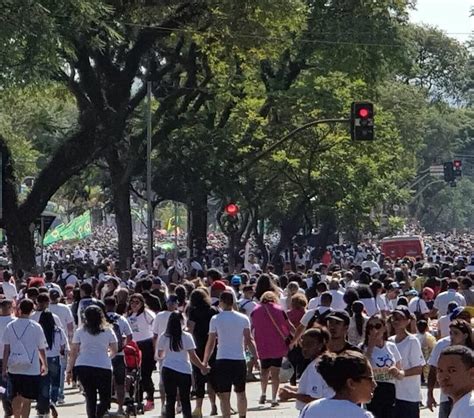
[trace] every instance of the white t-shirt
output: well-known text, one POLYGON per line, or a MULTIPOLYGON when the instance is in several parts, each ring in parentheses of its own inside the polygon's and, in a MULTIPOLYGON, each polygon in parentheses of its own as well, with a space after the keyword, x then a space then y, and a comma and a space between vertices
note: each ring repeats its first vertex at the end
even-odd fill
POLYGON ((448 290, 439 294, 438 295, 435 300, 434 305, 435 308, 438 309, 438 317, 442 316, 447 314, 447 310, 448 304, 452 301, 456 301, 459 306, 466 306, 466 302, 464 297, 459 293, 453 289, 448 289, 448 290))
POLYGON ((14 374, 31 375, 29 376, 40 375, 39 349, 46 349, 47 344, 42 327, 36 322, 32 320, 24 318, 17 318, 8 324, 3 336, 3 344, 10 345, 11 350, 17 343, 17 339, 20 339, 24 346, 31 364, 25 365, 18 365, 14 366, 8 365, 8 372, 14 374))
POLYGON ((453 406, 451 413, 449 414, 449 418, 463 418, 474 417, 474 391, 469 392, 456 402, 453 406))
POLYGON ((13 300, 17 299, 18 295, 18 293, 15 285, 9 282, 2 282, 1 285, 3 289, 3 292, 6 298, 9 299, 13 300))
MULTIPOLYGON (((29 318, 39 323, 39 320, 43 311, 34 311, 29 318)), ((56 326, 62 329, 63 329, 61 321, 59 317, 53 313, 53 316, 56 326)))
POLYGON ((138 316, 134 313, 126 317, 131 327, 133 334, 133 339, 138 342, 153 338, 153 331, 152 326, 155 318, 155 314, 150 310, 146 309, 138 316))
POLYGON ((347 305, 345 301, 343 300, 344 294, 344 292, 340 290, 329 290, 329 292, 332 296, 331 308, 335 310, 345 310, 345 309, 347 305))
POLYGON ((81 327, 75 331, 72 342, 80 344, 79 353, 76 361, 75 366, 87 366, 108 369, 112 369, 111 361, 108 355, 108 351, 110 343, 117 343, 117 339, 113 330, 109 327, 102 332, 96 335, 92 335, 81 327))
POLYGON ((320 297, 318 296, 315 297, 310 299, 308 305, 307 310, 316 309, 320 304, 320 297))
POLYGON ((387 340, 382 348, 375 346, 372 351, 370 362, 373 369, 374 376, 375 382, 385 382, 395 384, 396 379, 391 376, 388 372, 389 368, 397 365, 395 364, 401 360, 401 356, 399 351, 395 343, 388 341, 387 340))
POLYGON ((55 327, 54 334, 54 339, 51 349, 48 345, 46 348, 46 357, 49 358, 57 357, 61 355, 61 347, 64 346, 66 351, 70 348, 69 347, 65 332, 59 327, 55 327))
MULTIPOLYGON (((390 337, 389 341, 394 342, 401 356, 401 365, 403 370, 426 365, 420 343, 416 336, 410 334, 399 343, 395 343, 395 336, 390 337)), ((421 375, 410 376, 405 377, 401 380, 395 380, 396 392, 396 399, 411 402, 421 402, 421 375)))
MULTIPOLYGON (((319 373, 316 368, 317 358, 308 365, 302 375, 298 384, 297 394, 304 394, 310 396, 315 399, 326 398, 332 398, 335 394, 332 388, 330 388, 319 373)), ((301 410, 305 407, 306 403, 296 400, 296 409, 301 410)))
POLYGON ((78 280, 77 276, 74 273, 64 272, 61 275, 60 280, 62 280, 66 279, 66 285, 71 284, 75 286, 78 281, 78 280))
POLYGON ((364 305, 366 312, 369 317, 375 314, 385 310, 389 310, 386 305, 384 299, 380 296, 382 295, 377 295, 376 298, 363 298, 359 300, 364 304, 364 305))
POLYGON ((300 413, 299 418, 319 418, 323 417, 338 418, 374 418, 371 413, 361 408, 354 403, 346 400, 325 399, 321 399, 312 402, 305 407, 300 413))
POLYGON ((156 315, 152 325, 153 334, 158 337, 160 337, 166 330, 169 318, 172 312, 170 311, 163 311, 161 312, 160 312, 156 315))
POLYGON ((305 325, 303 326, 307 327, 309 323, 316 313, 317 310, 320 314, 324 314, 327 310, 331 309, 329 307, 321 306, 320 306, 319 307, 315 309, 311 309, 305 312, 300 321, 300 324, 305 325))
POLYGON ((250 315, 257 305, 257 304, 255 301, 243 298, 238 301, 238 303, 239 309, 243 309, 248 317, 250 317, 250 315))
POLYGON ((15 320, 15 316, 9 315, 11 316, 0 316, 0 360, 4 359, 3 358, 4 347, 3 340, 3 336, 7 325, 14 320, 15 320))
POLYGON ((181 373, 192 375, 192 368, 189 356, 188 350, 193 350, 196 348, 195 343, 191 334, 183 331, 182 336, 182 350, 177 352, 170 349, 170 339, 164 333, 159 337, 157 349, 164 351, 164 358, 162 363, 162 367, 166 367, 181 373))
POLYGON ((439 333, 440 338, 443 338, 449 336, 449 326, 451 322, 449 316, 450 315, 444 315, 439 318, 437 325, 439 333))
POLYGON ((74 319, 72 313, 70 309, 67 305, 60 303, 55 304, 51 303, 49 306, 49 310, 53 313, 58 316, 61 322, 63 330, 67 331, 67 326, 70 324, 74 324, 74 319))
MULTIPOLYGON (((451 340, 449 335, 443 338, 438 341, 434 347, 428 360, 428 365, 438 368, 437 367, 440 355, 443 350, 451 345, 451 340)), ((440 402, 445 402, 449 400, 448 395, 444 394, 442 390, 440 390, 440 402)))
MULTIPOLYGON (((133 333, 129 323, 123 316, 118 314, 114 312, 109 312, 105 314, 107 315, 107 317, 117 323, 120 330, 121 335, 126 337, 133 336, 133 333)), ((120 355, 124 355, 124 354, 123 350, 116 354, 116 356, 120 355)))
POLYGON ((209 332, 211 333, 215 333, 217 337, 217 360, 223 359, 234 360, 245 360, 244 341, 243 333, 245 329, 250 329, 250 320, 246 315, 233 311, 224 311, 212 317, 210 321, 209 332))
POLYGON ((425 314, 430 312, 430 310, 423 299, 419 297, 415 297, 410 300, 408 307, 409 311, 413 314, 415 314, 415 312, 420 312, 421 314, 425 314))

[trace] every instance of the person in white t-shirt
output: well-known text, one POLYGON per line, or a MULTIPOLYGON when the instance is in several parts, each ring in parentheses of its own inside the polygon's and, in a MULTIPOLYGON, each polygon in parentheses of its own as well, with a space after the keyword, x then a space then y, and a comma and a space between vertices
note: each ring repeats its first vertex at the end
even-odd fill
POLYGON ((137 343, 142 353, 141 380, 140 390, 147 393, 147 401, 144 408, 147 411, 154 409, 154 394, 155 388, 152 378, 152 374, 156 364, 155 359, 155 355, 153 343, 153 337, 154 337, 152 325, 156 315, 150 310, 146 306, 144 297, 140 293, 135 293, 130 297, 129 308, 126 317, 133 331, 133 338, 137 343))
POLYGON ((37 399, 39 392, 41 376, 46 376, 48 373, 48 366, 45 351, 47 344, 43 330, 39 324, 29 318, 34 306, 32 301, 28 299, 24 299, 20 302, 19 309, 19 317, 8 324, 3 337, 4 351, 3 355, 2 374, 3 379, 6 379, 8 373, 8 388, 9 394, 12 399, 13 414, 17 417, 23 416, 25 417, 29 416, 31 404, 31 400, 37 399))
POLYGON ((401 356, 401 364, 404 374, 403 379, 395 381, 396 393, 396 400, 395 407, 397 411, 397 415, 409 418, 419 418, 420 415, 419 406, 421 399, 421 375, 425 362, 420 343, 416 336, 407 332, 407 328, 411 320, 411 314, 406 306, 398 306, 393 312, 390 318, 395 335, 388 340, 394 342, 401 356))
POLYGON ((184 417, 191 417, 191 408, 190 395, 192 379, 192 364, 196 365, 200 369, 202 374, 207 374, 210 368, 203 364, 195 352, 196 346, 193 338, 190 333, 183 331, 183 315, 179 312, 171 312, 167 323, 167 327, 164 333, 159 337, 157 346, 158 350, 158 358, 162 360, 162 366, 161 370, 166 396, 166 405, 165 416, 172 417, 175 415, 175 407, 178 389, 179 391, 182 412, 184 417))
POLYGON ((220 306, 223 311, 211 318, 209 329, 209 336, 206 346, 203 362, 207 367, 217 341, 217 352, 216 361, 211 371, 211 382, 220 399, 223 418, 230 418, 231 414, 230 401, 231 390, 233 385, 237 396, 237 408, 240 416, 245 416, 247 412, 247 400, 245 392, 247 368, 245 358, 245 347, 247 347, 254 358, 258 359, 256 348, 250 330, 250 322, 248 317, 244 314, 233 311, 234 301, 234 295, 228 291, 223 291, 220 296, 220 306))
POLYGON ((300 411, 308 403, 321 398, 330 398, 334 396, 334 392, 327 384, 317 370, 317 361, 319 356, 323 353, 327 351, 327 344, 330 339, 330 335, 326 328, 320 327, 309 329, 303 334, 301 344, 303 358, 312 360, 307 366, 302 374, 297 386, 286 385, 280 390, 279 395, 282 400, 296 399, 296 409, 300 411))
POLYGON ((87 413, 89 417, 102 416, 110 409, 112 378, 112 365, 111 360, 117 352, 118 348, 117 339, 115 333, 106 321, 104 312, 99 306, 91 305, 84 311, 84 324, 74 333, 67 372, 67 382, 71 383, 73 368, 85 391, 87 413), (100 402, 97 402, 97 394, 99 394, 100 402))
POLYGON ((448 304, 447 313, 446 315, 442 315, 438 320, 437 327, 438 328, 437 332, 437 336, 439 339, 444 338, 449 335, 449 326, 451 322, 451 321, 450 317, 453 312, 458 306, 457 302, 453 301, 448 304))
POLYGON ((335 396, 331 398, 325 398, 314 401, 306 405, 301 412, 299 418, 318 418, 322 417, 341 418, 373 418, 372 413, 364 410, 356 404, 369 403, 372 398, 376 385, 370 364, 367 359, 363 354, 352 351, 345 351, 338 355, 331 353, 322 355, 317 366, 317 370, 321 375, 324 380, 335 391, 335 396))
POLYGON ((464 297, 458 292, 459 284, 457 280, 450 280, 448 283, 448 290, 444 292, 439 293, 435 299, 434 307, 438 312, 438 318, 447 313, 447 309, 448 305, 451 301, 456 301, 459 306, 466 306, 466 302, 464 297))
POLYGON ((450 346, 442 351, 438 364, 437 373, 437 379, 441 388, 453 401, 453 408, 448 418, 465 418, 474 416, 474 353, 472 349, 464 346, 450 346))

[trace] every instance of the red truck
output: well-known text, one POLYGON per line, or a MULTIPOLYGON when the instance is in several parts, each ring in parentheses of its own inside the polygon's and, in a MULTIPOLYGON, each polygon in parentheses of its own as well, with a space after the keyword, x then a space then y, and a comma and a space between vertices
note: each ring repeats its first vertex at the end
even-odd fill
POLYGON ((417 235, 411 236, 396 236, 383 238, 380 242, 382 251, 386 257, 390 257, 391 259, 402 258, 406 256, 413 257, 425 257, 424 245, 422 237, 417 235))

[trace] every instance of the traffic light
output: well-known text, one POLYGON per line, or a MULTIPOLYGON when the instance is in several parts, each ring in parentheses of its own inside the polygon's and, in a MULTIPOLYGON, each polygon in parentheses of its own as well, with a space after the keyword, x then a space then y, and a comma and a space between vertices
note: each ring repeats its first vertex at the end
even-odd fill
POLYGON ((454 177, 461 177, 462 175, 462 161, 460 160, 455 160, 453 161, 454 177))
POLYGON ((232 217, 236 217, 238 215, 239 211, 239 207, 234 203, 230 203, 225 206, 224 211, 226 214, 232 217))
POLYGON ((353 102, 351 108, 351 136, 352 140, 370 141, 374 140, 374 111, 373 104, 368 102, 353 102))
POLYGON ((449 161, 451 162, 444 162, 443 165, 444 180, 449 183, 455 181, 454 165, 453 162, 449 161))

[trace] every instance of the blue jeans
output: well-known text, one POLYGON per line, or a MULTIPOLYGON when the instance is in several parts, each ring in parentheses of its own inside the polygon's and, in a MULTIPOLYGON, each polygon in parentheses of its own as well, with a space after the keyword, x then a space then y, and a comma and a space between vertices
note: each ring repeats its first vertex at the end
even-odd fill
POLYGON ((60 383, 59 387, 58 400, 64 400, 65 398, 64 392, 65 374, 68 358, 68 352, 66 352, 65 355, 60 357, 60 363, 61 367, 60 376, 60 383))
POLYGON ((395 418, 420 418, 420 402, 413 402, 396 399, 395 402, 395 418))
POLYGON ((60 373, 61 369, 60 362, 60 357, 58 356, 56 357, 51 357, 47 358, 48 366, 48 374, 45 376, 41 376, 40 383, 40 393, 38 399, 37 406, 38 414, 48 414, 50 409, 51 402, 56 403, 58 399, 59 388, 60 382, 60 373))
POLYGON ((448 418, 450 413, 451 413, 452 407, 452 402, 451 400, 447 400, 449 401, 440 402, 439 407, 438 418, 448 418))

